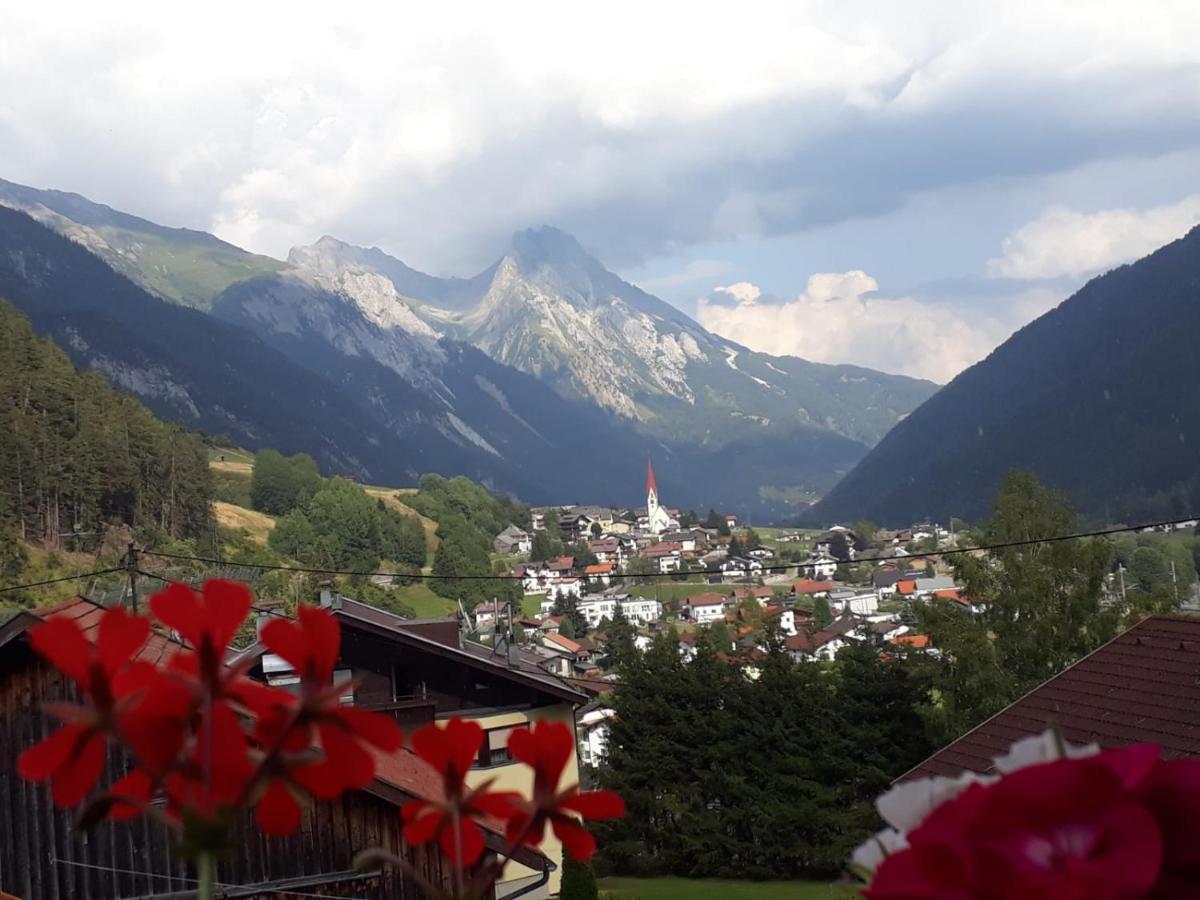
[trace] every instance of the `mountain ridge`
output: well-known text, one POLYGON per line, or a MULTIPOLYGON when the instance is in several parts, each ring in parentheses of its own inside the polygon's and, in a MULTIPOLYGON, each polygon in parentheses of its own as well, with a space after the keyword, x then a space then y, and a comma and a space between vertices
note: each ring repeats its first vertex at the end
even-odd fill
POLYGON ((1092 279, 1062 304, 1020 329, 982 361, 969 368, 895 427, 807 516, 812 520, 864 518, 895 525, 927 516, 981 518, 1007 468, 1024 468, 1067 493, 1085 514, 1110 522, 1132 514, 1192 515, 1200 506, 1200 467, 1193 448, 1200 446, 1200 400, 1189 388, 1200 376, 1200 360, 1190 345, 1200 326, 1200 231, 1199 227, 1145 257, 1092 279), (1152 510, 1147 505, 1155 495, 1162 495, 1152 510))

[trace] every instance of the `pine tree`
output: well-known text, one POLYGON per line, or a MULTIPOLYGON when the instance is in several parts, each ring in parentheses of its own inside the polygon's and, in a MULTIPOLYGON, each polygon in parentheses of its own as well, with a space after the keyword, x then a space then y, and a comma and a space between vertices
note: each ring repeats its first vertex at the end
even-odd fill
POLYGON ((599 894, 595 875, 589 863, 577 861, 567 853, 563 859, 563 870, 559 896, 560 900, 598 900, 599 894))

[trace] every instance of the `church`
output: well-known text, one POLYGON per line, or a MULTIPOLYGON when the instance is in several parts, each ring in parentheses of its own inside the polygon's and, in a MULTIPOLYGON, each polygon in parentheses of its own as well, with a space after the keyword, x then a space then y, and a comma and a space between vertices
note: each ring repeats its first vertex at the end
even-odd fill
POLYGON ((657 535, 678 528, 679 524, 677 516, 673 515, 671 511, 661 505, 653 467, 651 461, 647 459, 646 493, 647 497, 646 502, 645 516, 639 516, 639 525, 648 531, 657 535))

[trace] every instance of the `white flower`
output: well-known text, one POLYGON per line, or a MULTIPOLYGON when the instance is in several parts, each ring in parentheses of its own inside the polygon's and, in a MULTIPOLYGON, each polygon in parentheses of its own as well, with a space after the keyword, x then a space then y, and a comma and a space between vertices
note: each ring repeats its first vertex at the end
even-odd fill
POLYGON ((907 848, 908 844, 904 836, 894 829, 888 828, 879 832, 860 845, 854 852, 852 856, 852 863, 867 872, 873 872, 884 859, 891 854, 907 848))
POLYGON ((1100 746, 1094 743, 1086 745, 1073 745, 1066 742, 1052 729, 1048 729, 1040 734, 1021 739, 1012 745, 1007 754, 994 758, 995 768, 1004 775, 1026 767, 1056 760, 1064 756, 1071 759, 1095 755, 1100 752, 1100 746))
POLYGON ((968 771, 954 779, 938 776, 898 783, 876 800, 876 808, 885 822, 902 833, 906 833, 921 824, 932 811, 943 803, 955 797, 973 783, 989 783, 996 778, 968 771))

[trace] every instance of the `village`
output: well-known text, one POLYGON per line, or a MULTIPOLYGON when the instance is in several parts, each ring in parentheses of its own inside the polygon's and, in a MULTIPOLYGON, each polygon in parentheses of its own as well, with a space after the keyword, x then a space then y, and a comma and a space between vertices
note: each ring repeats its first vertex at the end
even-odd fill
POLYGON ((620 618, 633 630, 633 646, 644 652, 656 636, 673 629, 684 661, 694 658, 699 637, 708 631, 722 644, 721 657, 753 679, 771 641, 780 642, 791 659, 830 662, 849 644, 868 644, 883 654, 939 653, 915 627, 914 604, 952 603, 970 615, 973 607, 936 551, 955 548, 957 536, 937 523, 917 523, 904 530, 873 529, 870 535, 840 524, 823 531, 747 528, 732 515, 712 514, 704 521, 662 504, 652 464, 647 463, 646 506, 628 512, 594 505, 533 508, 529 532, 511 525, 495 537, 494 551, 500 558, 517 560, 509 575, 521 580, 524 602, 486 601, 468 612, 475 639, 499 655, 508 655, 579 686, 594 698, 578 714, 581 765, 602 765, 612 709, 603 699, 618 679, 608 658, 613 621, 620 618), (569 555, 533 560, 538 547, 586 548, 586 558, 569 555))

